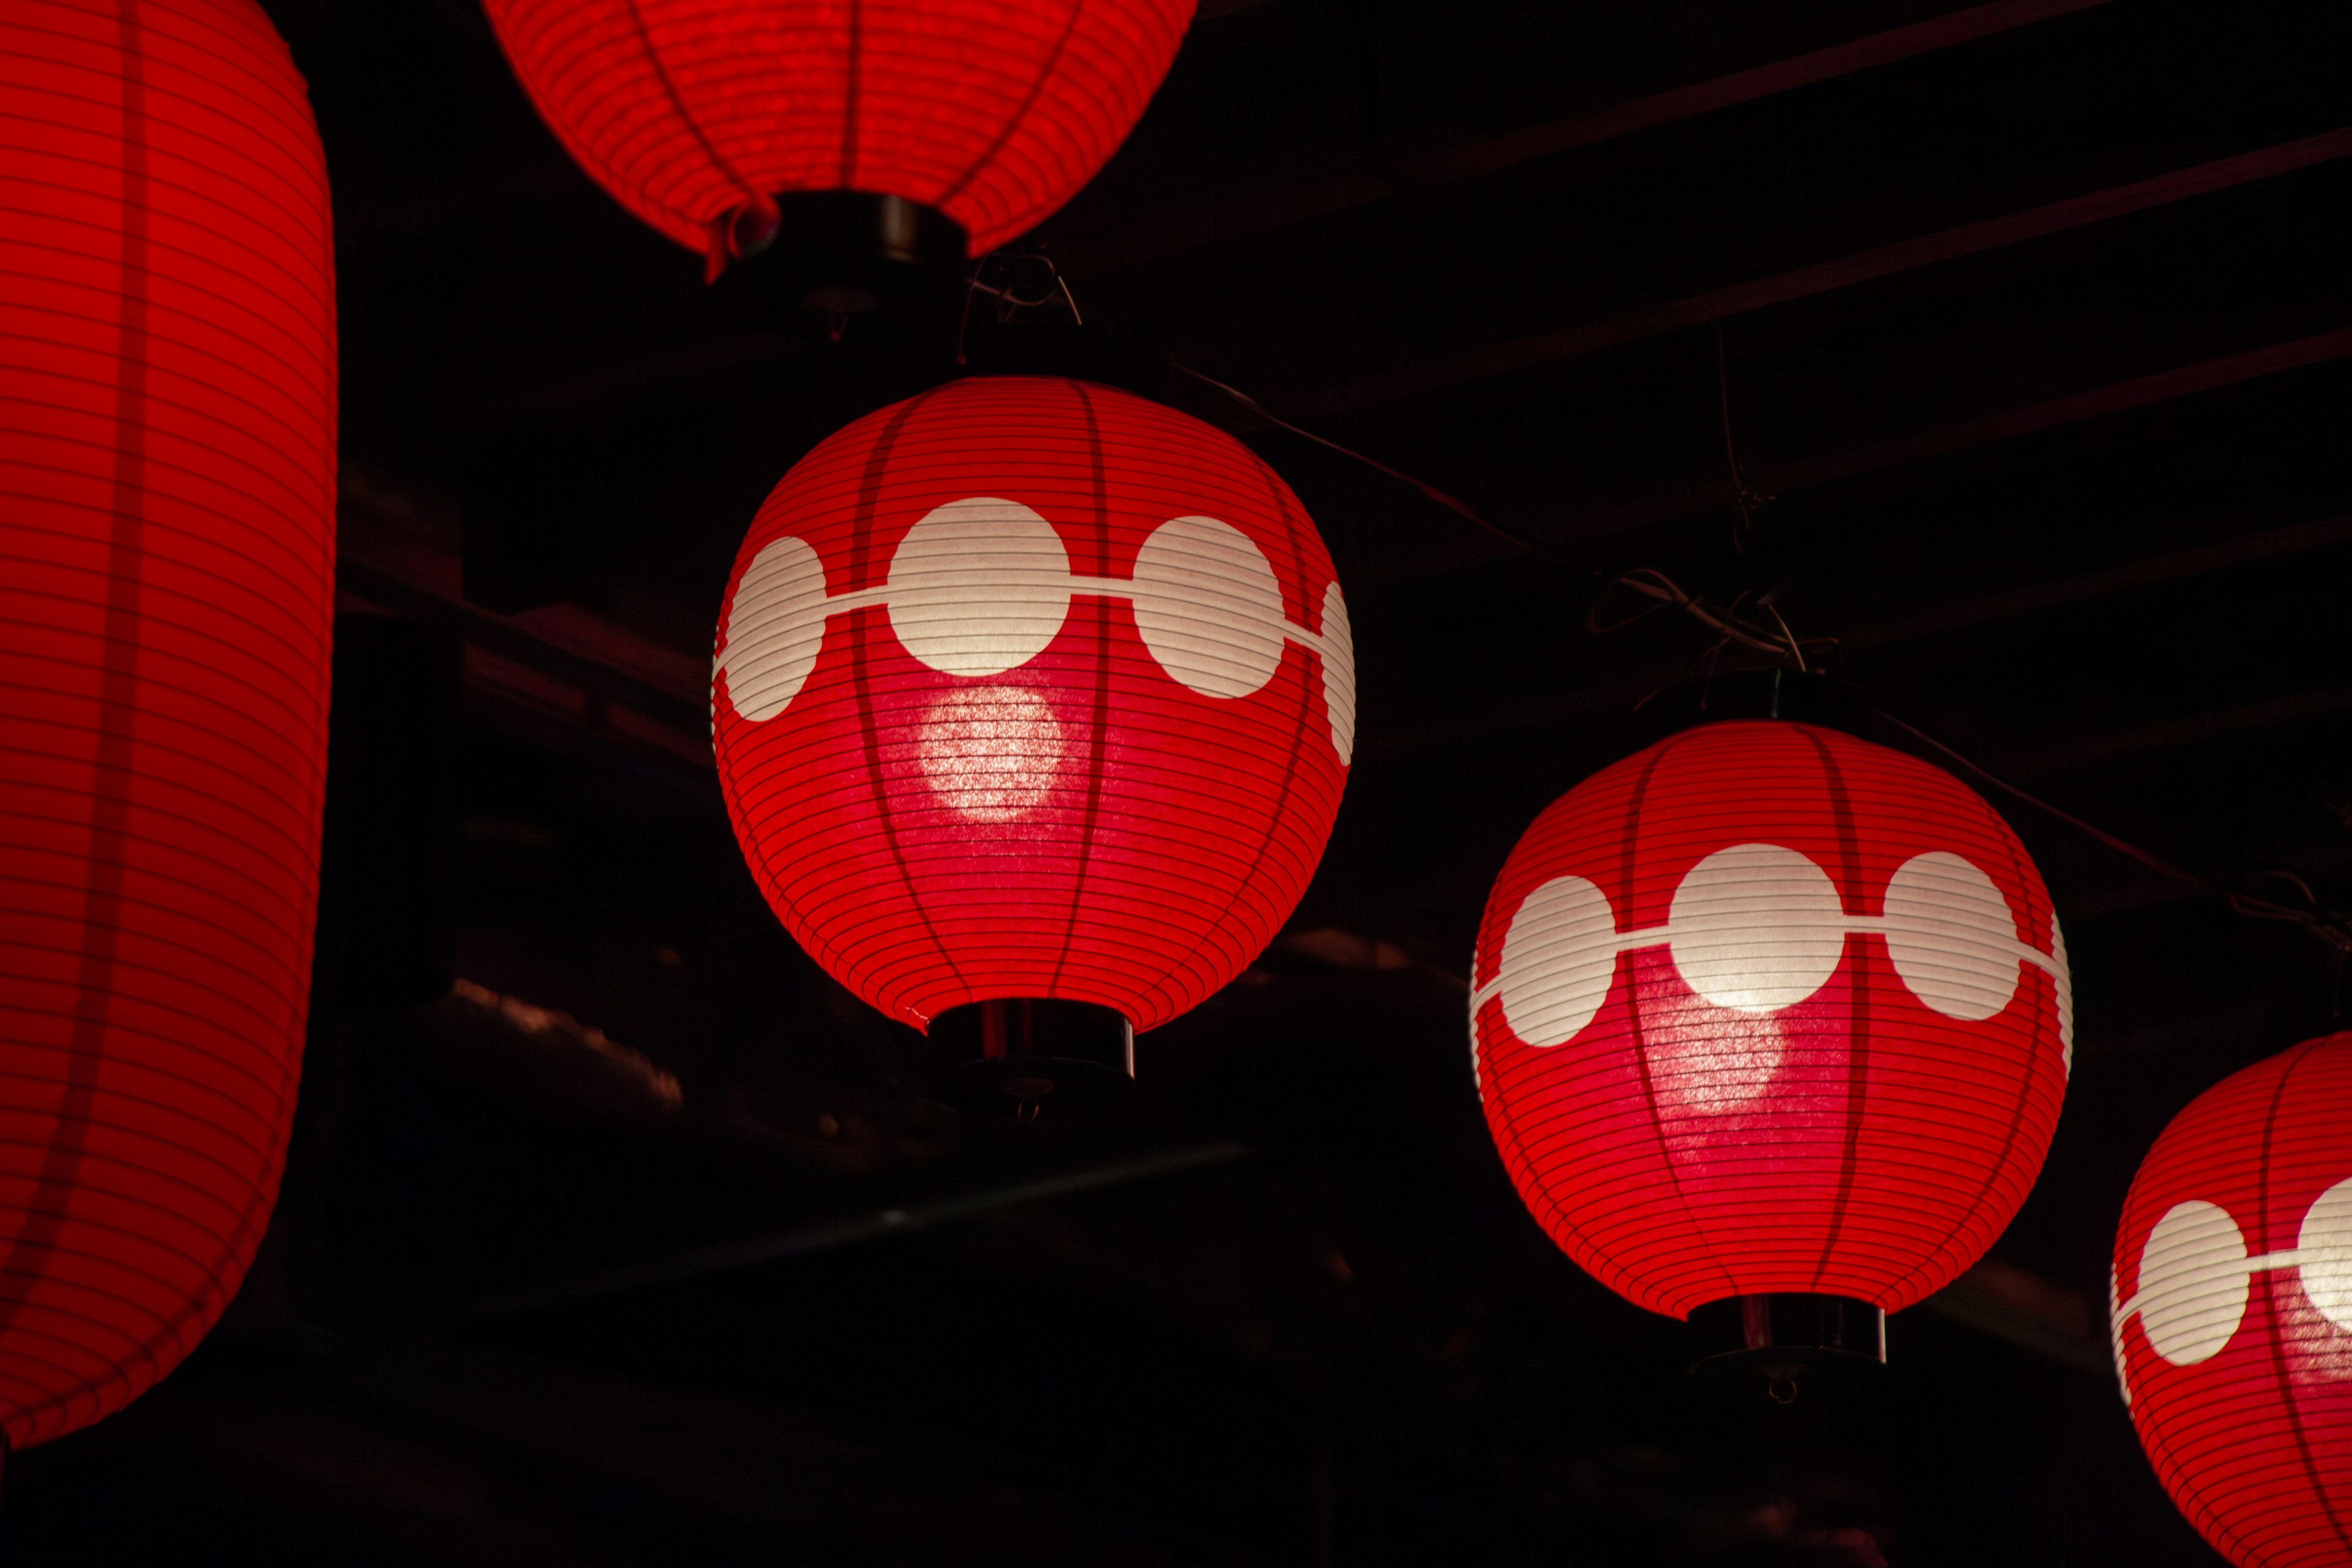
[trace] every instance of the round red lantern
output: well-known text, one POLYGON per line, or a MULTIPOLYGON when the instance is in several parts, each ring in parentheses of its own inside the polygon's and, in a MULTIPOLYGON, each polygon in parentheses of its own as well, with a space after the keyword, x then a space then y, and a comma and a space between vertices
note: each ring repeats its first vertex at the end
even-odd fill
POLYGON ((1830 728, 1743 719, 1686 729, 1599 773, 1543 812, 1508 858, 1481 923, 1472 1007, 1474 1067, 1492 1132, 1526 1204, 1573 1260, 1634 1304, 1674 1317, 1721 1318, 1728 1349, 1790 1342, 1786 1297, 1801 1297, 1829 1338, 1799 1340, 1880 1355, 1880 1316, 1932 1293, 1979 1257, 2017 1210, 2054 1131, 2071 1058, 2070 991, 2063 944, 2042 879, 2008 826, 1977 795, 1936 767, 1830 728))
POLYGON ((2352 1563, 2352 1032, 2311 1041, 2235 1074, 2192 1101, 2165 1130, 2143 1163, 2124 1205, 2111 1279, 2111 1318, 2118 1376, 2139 1437, 2167 1491, 2207 1540, 2239 1568, 2338 1568, 2352 1563))
MULTIPOLYGON (((708 253, 714 269, 772 235, 777 196, 848 190, 897 199, 945 214, 978 255, 1022 234, 1067 202, 1122 142, 1168 70, 1193 12, 1194 0, 485 0, 489 18, 532 102, 582 166, 632 213, 681 244, 708 253)), ((901 242, 915 240, 910 215, 901 242)))
POLYGON ((0 21, 0 1431, 16 1448, 57 1436, 119 1408, 176 1364, 219 1314, 247 1269, 275 1195, 295 1093, 309 982, 329 678, 336 440, 333 287, 327 179, 303 81, 254 0, 14 0, 0 21))
POLYGON ((1192 1007, 1232 978, 1269 942, 1304 891, 1332 826, 1353 743, 1353 655, 1344 602, 1328 553, 1298 500, 1260 459, 1229 436, 1160 405, 1100 385, 1045 376, 959 380, 866 417, 829 437, 785 476, 753 521, 725 595, 714 665, 714 740, 722 786, 748 861, 779 917, 826 970, 886 1015, 924 1027, 948 1010, 1003 997, 1087 1004, 1145 1030, 1192 1007))

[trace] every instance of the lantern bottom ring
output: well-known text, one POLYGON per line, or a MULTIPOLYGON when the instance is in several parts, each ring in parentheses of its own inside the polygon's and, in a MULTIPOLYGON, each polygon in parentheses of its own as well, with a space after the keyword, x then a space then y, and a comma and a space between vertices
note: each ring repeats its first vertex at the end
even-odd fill
POLYGON ((1808 1386, 1851 1382, 1882 1370, 1885 1362, 1885 1311, 1872 1303, 1836 1295, 1780 1292, 1741 1295, 1704 1304, 1689 1312, 1693 1383, 1744 1398, 1760 1393, 1781 1404, 1793 1403, 1808 1386))
POLYGON ((719 279, 722 299, 744 326, 787 326, 795 308, 828 317, 846 317, 880 308, 920 312, 951 308, 967 266, 964 228, 935 209, 895 195, 845 190, 788 192, 733 209, 716 220, 711 244, 740 259, 719 279))
POLYGON ((1059 1111, 1117 1100, 1132 1089, 1134 1076, 1133 1026, 1114 1008, 1061 999, 997 998, 948 1009, 932 1019, 927 1034, 931 1088, 936 1097, 964 1109, 1015 1115, 1023 1121, 1034 1121, 1048 1108, 1059 1111))

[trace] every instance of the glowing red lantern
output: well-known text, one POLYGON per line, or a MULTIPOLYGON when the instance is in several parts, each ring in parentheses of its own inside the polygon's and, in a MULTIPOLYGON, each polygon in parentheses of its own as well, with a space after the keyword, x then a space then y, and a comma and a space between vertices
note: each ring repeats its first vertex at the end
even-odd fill
POLYGON ((841 190, 894 197, 940 212, 961 227, 975 256, 1024 232, 1068 201, 1122 142, 1168 70, 1193 12, 1194 0, 485 0, 489 17, 532 102, 582 166, 639 218, 719 265, 772 233, 777 195, 841 190))
POLYGON ((1843 1342, 1873 1354, 1880 1314, 1918 1301, 1976 1260, 2012 1216, 2037 1173, 2055 1126, 2071 1058, 2070 990, 2063 946, 2044 886, 2015 836, 1982 800, 1939 769, 1842 732, 1786 721, 1729 721, 1684 731, 1599 773, 1543 812, 1509 857, 1481 924, 1473 1005, 1474 1062, 1491 1130, 1525 1202, 1572 1259, 1636 1305, 1677 1318, 1727 1301, 1735 1342, 1764 1348, 1772 1297, 1809 1295, 1856 1304, 1843 1342))
POLYGON ((1353 658, 1345 606, 1328 553, 1297 498, 1262 461, 1228 436, 1155 403, 1101 386, 1052 377, 960 380, 867 416, 829 437, 783 478, 751 527, 724 599, 715 665, 713 740, 738 838, 770 903, 827 971, 886 1015, 925 1027, 945 1010, 997 998, 1056 999, 1115 1010, 1140 1031, 1185 1011, 1231 979, 1264 948, 1303 893, 1331 829, 1353 741, 1353 658))
POLYGON ((2125 1202, 2111 1280, 2111 1316, 2118 1375, 2137 1431, 2162 1482, 2187 1518, 2238 1568, 2336 1568, 2352 1563, 2352 1032, 2315 1039, 2237 1073, 2195 1100, 2169 1123, 2143 1163, 2125 1202))
POLYGON ((331 629, 336 342, 327 178, 302 80, 254 0, 14 0, 0 22, 0 1429, 12 1447, 45 1441, 116 1410, 172 1368, 209 1328, 246 1272, 275 1195, 294 1100, 310 974, 331 629))

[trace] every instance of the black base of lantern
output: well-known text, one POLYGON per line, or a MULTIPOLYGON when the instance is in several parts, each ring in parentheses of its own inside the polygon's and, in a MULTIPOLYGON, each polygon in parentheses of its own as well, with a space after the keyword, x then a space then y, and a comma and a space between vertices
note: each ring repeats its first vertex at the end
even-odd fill
POLYGON ((1115 1009, 1065 1000, 1013 998, 989 1000, 944 1011, 931 1021, 927 1036, 934 1090, 940 1098, 970 1110, 1006 1113, 1029 1121, 1045 1111, 1076 1109, 1121 1097, 1133 1089, 1133 1031, 1129 1020, 1115 1009))
POLYGON ((1881 1373, 1885 1363, 1885 1311, 1869 1303, 1835 1295, 1773 1293, 1734 1297, 1703 1305, 1688 1314, 1694 1356, 1690 1370, 1694 1384, 1738 1397, 1765 1396, 1780 1404, 1793 1404, 1808 1386, 1846 1384, 1881 1373))
POLYGON ((758 319, 751 324, 775 326, 789 313, 812 312, 836 339, 849 320, 877 310, 940 311, 953 309, 968 266, 966 231, 941 212, 899 197, 849 191, 785 193, 776 197, 772 227, 764 213, 746 206, 729 219, 735 257, 715 286, 731 313, 758 319))

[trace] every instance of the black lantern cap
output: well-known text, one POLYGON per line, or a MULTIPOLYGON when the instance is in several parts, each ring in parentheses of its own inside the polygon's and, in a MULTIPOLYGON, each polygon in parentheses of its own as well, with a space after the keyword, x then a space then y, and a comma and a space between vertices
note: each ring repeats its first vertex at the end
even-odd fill
POLYGON ((1119 1098, 1132 1089, 1134 1075, 1133 1028, 1125 1016, 1109 1007, 1060 999, 1000 998, 948 1009, 931 1020, 928 1035, 932 1089, 937 1097, 969 1110, 1013 1114, 1027 1121, 1046 1111, 1079 1108, 1119 1098))
POLYGON ((1793 1403, 1809 1383, 1847 1384, 1882 1372, 1885 1362, 1885 1311, 1869 1302, 1836 1295, 1783 1292, 1740 1295, 1707 1303, 1689 1313, 1693 1382, 1743 1398, 1761 1394, 1780 1404, 1793 1403))

